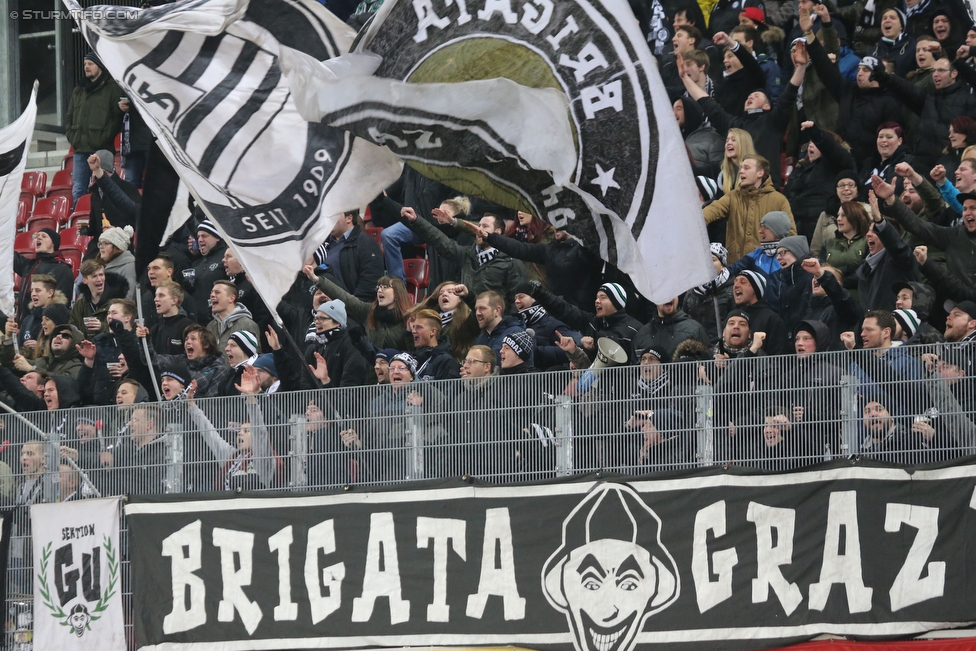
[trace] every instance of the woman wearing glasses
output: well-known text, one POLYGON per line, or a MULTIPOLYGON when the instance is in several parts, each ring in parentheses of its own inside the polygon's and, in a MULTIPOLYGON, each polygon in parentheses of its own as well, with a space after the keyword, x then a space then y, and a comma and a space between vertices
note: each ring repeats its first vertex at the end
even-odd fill
POLYGON ((349 317, 362 324, 370 341, 375 349, 392 348, 399 350, 412 350, 412 341, 406 328, 405 315, 413 306, 403 280, 389 275, 383 275, 377 282, 374 299, 370 302, 363 301, 343 289, 326 277, 315 276, 313 267, 305 266, 305 273, 329 298, 343 301, 349 317))

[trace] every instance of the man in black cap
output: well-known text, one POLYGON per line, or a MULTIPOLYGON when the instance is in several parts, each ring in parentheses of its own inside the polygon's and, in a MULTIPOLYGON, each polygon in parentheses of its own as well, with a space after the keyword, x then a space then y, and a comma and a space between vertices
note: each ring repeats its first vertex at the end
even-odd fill
MULTIPOLYGON (((196 239, 201 257, 195 260, 191 268, 183 270, 183 286, 192 294, 198 305, 206 304, 216 280, 227 280, 227 276, 223 262, 224 253, 227 249, 227 245, 213 223, 209 220, 202 220, 196 231, 196 239)), ((197 316, 198 321, 204 325, 208 324, 212 318, 209 310, 203 309, 197 316)))
POLYGON ((507 375, 537 372, 536 368, 529 363, 532 354, 534 343, 533 339, 526 331, 518 331, 505 336, 502 343, 500 355, 500 374, 507 375))
POLYGON ((976 302, 969 300, 958 302, 946 301, 944 306, 948 313, 944 337, 947 342, 958 343, 968 343, 976 341, 976 302))
POLYGON ((115 81, 111 79, 95 52, 89 52, 84 59, 84 80, 73 90, 65 119, 65 134, 69 143, 74 147, 72 201, 72 208, 81 195, 87 193, 91 175, 87 158, 100 149, 114 151, 114 139, 121 129, 123 114, 118 104, 121 91, 115 81))
POLYGON ((22 320, 31 308, 33 276, 43 274, 53 278, 56 284, 56 289, 69 298, 73 295, 74 275, 72 268, 59 251, 61 240, 60 235, 51 228, 43 228, 34 233, 33 241, 35 250, 34 259, 30 259, 14 251, 14 272, 22 278, 20 294, 17 301, 18 313, 22 320))
POLYGON ((738 274, 733 281, 733 299, 737 309, 747 314, 752 332, 766 332, 766 342, 763 348, 767 354, 775 355, 787 352, 788 333, 782 319, 770 307, 768 303, 764 298, 767 290, 768 280, 761 272, 746 270, 738 274))

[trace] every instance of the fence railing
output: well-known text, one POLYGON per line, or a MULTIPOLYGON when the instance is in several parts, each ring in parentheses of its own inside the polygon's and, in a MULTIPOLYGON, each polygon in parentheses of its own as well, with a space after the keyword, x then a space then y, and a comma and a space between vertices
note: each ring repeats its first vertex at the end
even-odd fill
MULTIPOLYGON (((719 465, 743 465, 772 471, 793 469, 838 457, 866 457, 909 465, 936 462, 976 452, 976 392, 972 345, 947 345, 817 354, 805 358, 736 356, 727 360, 499 376, 485 378, 175 402, 79 408, 0 417, 5 446, 0 456, 0 501, 15 512, 8 573, 7 648, 29 649, 32 581, 28 505, 110 495, 262 490, 308 491, 356 485, 367 487, 447 477, 474 477, 489 482, 518 482, 604 470, 636 474, 719 465)), ((128 567, 123 563, 123 584, 128 587, 128 567)))

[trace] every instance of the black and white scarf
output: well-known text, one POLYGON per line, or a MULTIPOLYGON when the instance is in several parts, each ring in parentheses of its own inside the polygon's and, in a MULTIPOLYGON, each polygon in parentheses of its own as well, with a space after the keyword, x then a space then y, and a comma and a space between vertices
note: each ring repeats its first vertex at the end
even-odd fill
POLYGON ((448 310, 450 311, 441 312, 440 317, 442 329, 445 328, 452 322, 455 310, 448 310))
POLYGON ((490 247, 486 249, 478 249, 477 256, 479 266, 483 266, 489 263, 497 257, 499 252, 495 247, 490 247))
POLYGON ((637 385, 639 392, 633 397, 644 397, 654 395, 663 389, 670 383, 666 372, 662 374, 650 382, 646 381, 642 375, 638 375, 637 385))
POLYGON ((520 311, 519 314, 527 327, 533 326, 541 320, 548 313, 542 305, 536 304, 520 311))

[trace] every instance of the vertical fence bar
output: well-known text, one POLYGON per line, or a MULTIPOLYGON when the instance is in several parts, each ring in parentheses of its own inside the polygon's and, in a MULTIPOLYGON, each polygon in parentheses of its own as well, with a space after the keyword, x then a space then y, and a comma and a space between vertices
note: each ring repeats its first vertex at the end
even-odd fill
POLYGON ((572 401, 569 396, 560 395, 552 397, 555 408, 555 470, 557 476, 569 476, 573 471, 573 422, 572 401))

